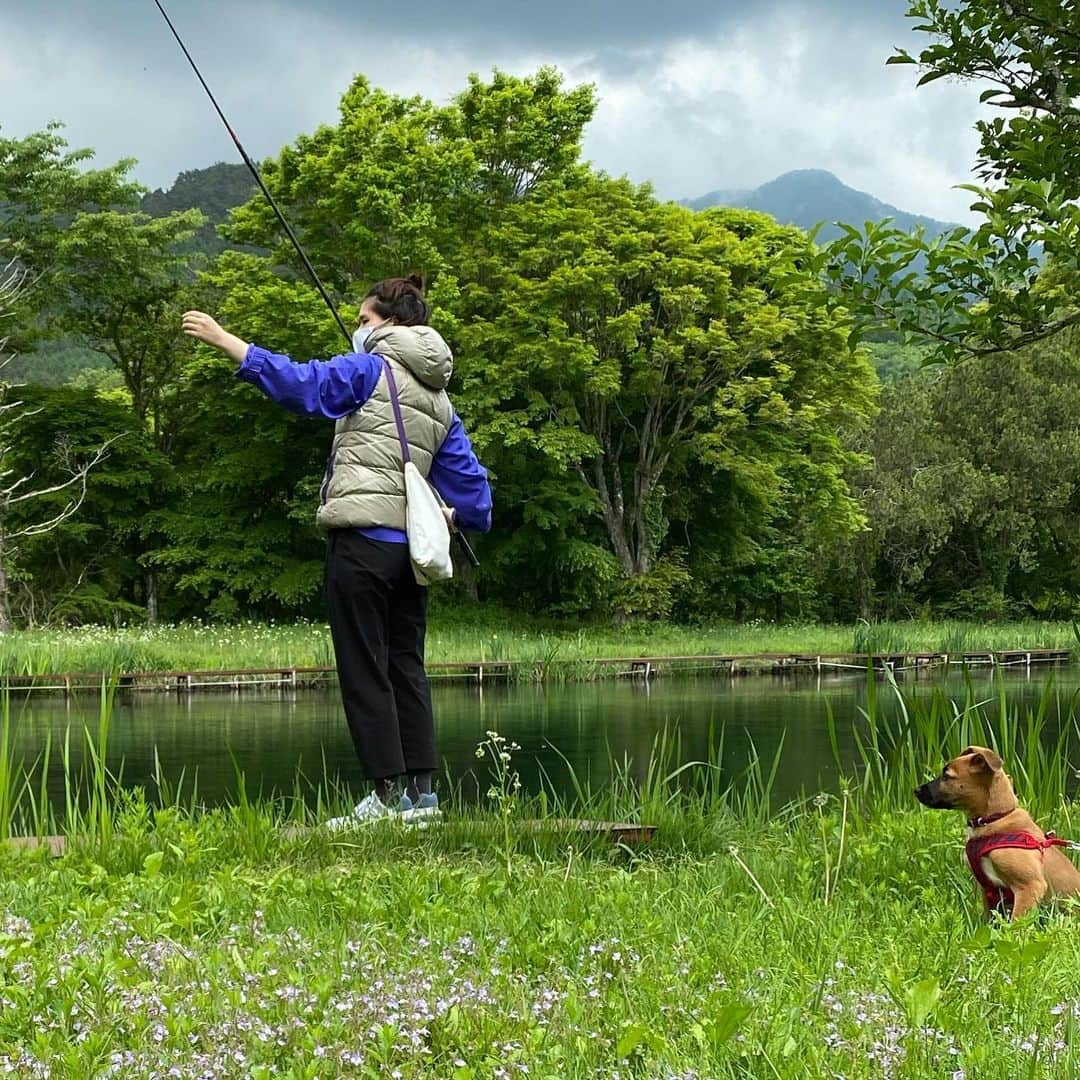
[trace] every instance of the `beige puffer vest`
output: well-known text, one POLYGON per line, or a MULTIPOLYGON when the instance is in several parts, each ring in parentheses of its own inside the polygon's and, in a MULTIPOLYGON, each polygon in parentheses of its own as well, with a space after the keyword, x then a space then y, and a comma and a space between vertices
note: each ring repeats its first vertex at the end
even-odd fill
MULTIPOLYGON (((317 525, 324 531, 339 528, 379 526, 404 530, 406 523, 402 453, 384 371, 369 399, 361 408, 337 421, 317 515, 317 525)), ((425 477, 452 424, 453 410, 445 389, 453 370, 452 352, 441 336, 431 327, 385 326, 372 332, 365 345, 366 351, 384 358, 392 365, 412 460, 425 477)))

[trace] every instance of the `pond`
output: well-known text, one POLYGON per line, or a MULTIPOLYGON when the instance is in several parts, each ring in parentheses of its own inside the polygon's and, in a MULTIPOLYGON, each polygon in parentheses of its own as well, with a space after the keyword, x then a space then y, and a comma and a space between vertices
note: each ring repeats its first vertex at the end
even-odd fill
MULTIPOLYGON (((768 764, 782 747, 775 789, 778 798, 835 787, 837 770, 827 731, 828 709, 836 717, 842 758, 849 764, 858 760, 852 730, 868 695, 864 673, 823 677, 668 678, 651 681, 612 681, 539 687, 435 683, 434 695, 443 772, 459 784, 466 798, 477 799, 486 787, 487 769, 475 759, 476 746, 493 729, 522 746, 514 761, 527 791, 536 791, 544 778, 563 792, 572 789, 571 771, 595 789, 610 781, 614 762, 623 763, 636 778, 644 776, 656 738, 665 731, 678 737, 676 764, 706 758, 723 734, 720 761, 726 780, 735 779, 756 752, 768 764)), ((186 695, 118 695, 109 728, 108 763, 128 785, 145 785, 154 796, 155 755, 172 784, 183 775, 187 791, 197 776, 199 800, 209 806, 235 797, 237 767, 245 773, 249 795, 292 793, 299 773, 306 791, 328 774, 359 792, 363 786, 335 691, 263 692, 242 691, 186 695)), ((84 726, 96 731, 99 701, 91 694, 69 698, 34 696, 12 702, 12 737, 14 758, 30 764, 50 738, 53 752, 47 791, 58 807, 63 804, 64 786, 59 750, 69 730, 73 764, 81 768, 84 726)), ((1080 685, 1080 668, 1043 668, 1003 672, 1010 706, 1035 706, 1051 678, 1055 689, 1054 713, 1066 714, 1080 685)), ((955 672, 901 682, 906 693, 929 694, 936 686, 959 702, 967 695, 963 674, 955 672)), ((988 700, 997 694, 988 669, 968 672, 977 695, 988 700)), ((879 699, 884 709, 896 708, 892 692, 879 681, 879 699)))
MULTIPOLYGON (((496 731, 521 745, 514 762, 527 791, 536 791, 545 775, 558 790, 571 791, 571 770, 595 789, 610 781, 613 762, 627 762, 633 776, 643 777, 657 736, 664 731, 678 736, 678 763, 703 759, 724 734, 720 762, 727 781, 738 776, 756 751, 767 765, 783 745, 774 792, 781 801, 802 792, 835 789, 837 769, 827 732, 827 709, 836 716, 841 754, 847 764, 858 760, 852 730, 867 697, 866 675, 857 673, 845 676, 813 677, 674 678, 545 686, 435 684, 434 697, 443 769, 472 801, 486 789, 488 772, 474 754, 487 731, 496 731)), ((210 806, 235 797, 237 766, 244 772, 249 796, 292 793, 299 772, 311 783, 330 775, 360 792, 363 786, 336 692, 312 690, 295 692, 227 692, 186 695, 118 695, 110 724, 107 759, 112 770, 121 768, 125 785, 144 785, 154 798, 155 752, 165 775, 174 785, 183 773, 187 792, 197 775, 199 801, 210 806)), ((73 764, 81 768, 84 726, 96 731, 99 705, 93 694, 63 698, 40 695, 12 701, 13 756, 29 765, 50 737, 53 750, 47 789, 57 808, 63 805, 64 787, 59 750, 69 729, 73 764)), ((1080 684, 1078 667, 1004 671, 1010 706, 1037 705, 1049 678, 1054 681, 1051 729, 1066 717, 1080 684)), ((935 686, 961 703, 966 695, 963 675, 955 673, 900 683, 906 693, 929 694, 935 686)), ((979 698, 992 699, 997 692, 988 669, 968 673, 979 698)), ((883 709, 896 708, 893 692, 879 680, 879 700, 883 709)))

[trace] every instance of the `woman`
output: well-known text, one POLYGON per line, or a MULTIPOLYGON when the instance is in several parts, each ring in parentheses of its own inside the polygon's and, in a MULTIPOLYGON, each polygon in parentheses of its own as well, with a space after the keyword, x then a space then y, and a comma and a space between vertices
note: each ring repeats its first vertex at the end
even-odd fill
POLYGON ((253 383, 272 400, 297 413, 337 421, 316 521, 327 536, 326 597, 346 720, 366 778, 374 781, 374 790, 345 817, 329 822, 333 828, 368 822, 397 813, 406 820, 438 814, 438 799, 430 784, 437 762, 430 691, 424 667, 427 592, 414 578, 407 545, 402 454, 384 368, 392 368, 412 459, 441 495, 451 527, 483 532, 490 528, 492 500, 486 472, 479 463, 445 390, 452 372, 452 354, 443 338, 428 325, 430 309, 416 277, 376 283, 364 298, 353 340, 355 352, 324 361, 297 363, 226 332, 211 316, 194 310, 183 314, 183 330, 239 362, 237 377, 253 383))

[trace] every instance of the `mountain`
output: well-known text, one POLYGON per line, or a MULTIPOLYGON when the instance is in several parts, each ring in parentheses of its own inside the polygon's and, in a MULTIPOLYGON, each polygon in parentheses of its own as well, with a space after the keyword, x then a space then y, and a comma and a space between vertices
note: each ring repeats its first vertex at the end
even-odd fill
POLYGON ((822 243, 842 235, 834 223, 838 221, 861 227, 865 222, 891 218, 895 227, 907 232, 922 224, 929 236, 935 236, 955 225, 901 210, 844 184, 833 174, 825 170, 807 169, 791 171, 751 191, 715 191, 693 200, 686 200, 683 204, 697 210, 715 206, 731 206, 757 210, 770 214, 782 223, 795 225, 808 230, 821 221, 825 223, 817 236, 822 243))
POLYGON ((220 162, 209 167, 181 172, 168 190, 156 189, 143 197, 140 208, 152 217, 163 217, 173 211, 197 208, 206 215, 207 221, 193 241, 193 248, 212 256, 231 246, 217 234, 216 228, 227 219, 229 211, 247 201, 255 191, 255 185, 246 165, 220 162))
MULTIPOLYGON (((682 204, 698 211, 713 206, 743 207, 768 213, 782 223, 795 225, 808 230, 821 221, 825 223, 818 235, 822 243, 841 235, 834 222, 841 221, 857 226, 888 217, 904 232, 922 225, 930 237, 956 226, 899 209, 842 183, 836 176, 826 170, 808 169, 791 171, 753 190, 717 190, 682 204)), ((152 216, 163 216, 174 210, 199 208, 208 219, 192 246, 212 256, 230 246, 218 236, 216 228, 227 219, 229 211, 247 201, 256 190, 246 165, 220 162, 209 167, 181 172, 168 190, 158 189, 144 196, 141 209, 152 216)))

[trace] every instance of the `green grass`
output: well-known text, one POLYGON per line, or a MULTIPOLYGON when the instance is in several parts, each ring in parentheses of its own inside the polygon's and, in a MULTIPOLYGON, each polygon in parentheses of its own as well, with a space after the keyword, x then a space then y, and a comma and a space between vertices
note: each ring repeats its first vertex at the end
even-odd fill
MULTIPOLYGON (((589 661, 607 656, 740 655, 768 652, 821 653, 1037 648, 1070 648, 1078 642, 1072 623, 1029 622, 994 625, 941 622, 917 622, 846 626, 750 624, 689 627, 641 623, 618 627, 573 625, 526 619, 482 608, 467 615, 435 614, 428 632, 428 661, 512 660, 523 663, 526 678, 588 678, 597 675, 589 661)), ((223 669, 329 665, 334 662, 329 634, 324 623, 281 624, 245 623, 236 625, 190 624, 152 629, 92 627, 64 630, 21 631, 0 637, 0 672, 27 674, 223 669)))
POLYGON ((1016 926, 985 926, 962 854, 959 816, 914 808, 910 785, 971 738, 1004 751, 1022 799, 1064 835, 1078 835, 1080 816, 1066 798, 1078 746, 1075 725, 1049 726, 1047 717, 1072 706, 1048 687, 1040 704, 1022 714, 1002 698, 964 699, 903 695, 903 708, 886 712, 871 695, 865 715, 836 719, 860 731, 862 766, 835 790, 776 807, 770 791, 777 761, 753 761, 735 781, 721 781, 722 731, 705 761, 684 764, 677 739, 659 738, 640 784, 625 765, 603 791, 554 783, 525 797, 514 785, 513 750, 495 741, 487 746, 493 790, 485 807, 466 807, 451 790, 445 824, 418 834, 389 826, 334 836, 310 825, 342 808, 345 793, 324 786, 272 804, 247 801, 206 812, 181 786, 157 811, 103 770, 110 715, 107 697, 96 729, 77 734, 95 746, 86 776, 69 775, 66 808, 45 810, 15 769, 3 774, 11 822, 67 829, 71 850, 61 859, 0 851, 0 1066, 23 1076, 403 1077, 681 1078, 730 1077, 1073 1077, 1080 1074, 1076 974, 1080 961, 1080 921, 1051 913, 1016 926), (559 818, 574 815, 638 818, 660 826, 652 845, 633 851, 561 829, 559 818))
POLYGON ((838 858, 839 816, 829 810, 800 809, 771 824, 749 824, 718 812, 660 842, 643 858, 615 851, 518 842, 508 873, 491 832, 472 820, 420 838, 370 834, 334 844, 321 836, 284 840, 264 810, 246 822, 235 812, 217 812, 190 822, 181 814, 125 815, 107 854, 79 852, 55 863, 23 857, 3 861, 4 1009, 0 1017, 0 1059, 21 1061, 21 1076, 47 1064, 55 1077, 182 1075, 320 1077, 482 1077, 528 1075, 535 1077, 950 1077, 961 1067, 970 1076, 1075 1076, 1075 973, 1080 962, 1080 926, 1055 916, 1042 925, 981 930, 960 860, 957 823, 919 812, 849 824, 843 860, 826 901, 825 851, 838 858))

